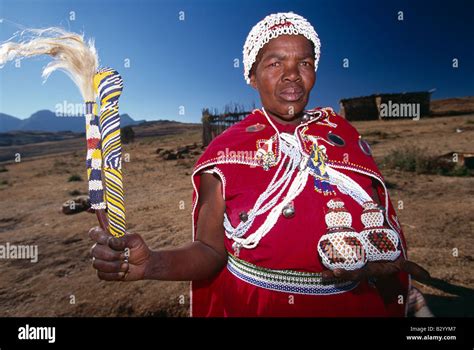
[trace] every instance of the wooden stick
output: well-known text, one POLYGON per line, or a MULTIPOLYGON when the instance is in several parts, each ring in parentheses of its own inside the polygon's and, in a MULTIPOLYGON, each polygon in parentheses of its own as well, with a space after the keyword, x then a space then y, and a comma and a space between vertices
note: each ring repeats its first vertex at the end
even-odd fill
POLYGON ((101 227, 104 231, 109 232, 108 221, 106 211, 105 209, 96 209, 95 212, 98 219, 99 223, 101 227))

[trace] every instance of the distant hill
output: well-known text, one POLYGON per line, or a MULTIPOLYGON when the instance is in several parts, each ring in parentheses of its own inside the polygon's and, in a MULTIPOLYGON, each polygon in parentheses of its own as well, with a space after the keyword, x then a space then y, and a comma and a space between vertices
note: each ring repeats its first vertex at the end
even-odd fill
MULTIPOLYGON (((84 132, 79 132, 61 131, 57 132, 35 131, 10 131, 8 132, 0 133, 0 164, 3 162, 14 162, 15 154, 20 153, 22 160, 30 158, 62 153, 67 152, 78 151, 85 155, 86 140, 84 132)), ((187 135, 195 132, 199 133, 202 129, 202 124, 184 123, 166 120, 152 121, 144 122, 134 126, 135 139, 148 138, 148 140, 155 140, 164 136, 174 135, 178 134, 187 135)), ((0 232, 1 230, 1 219, 0 221, 0 232)))
POLYGON ((84 138, 84 133, 75 133, 68 131, 54 132, 32 131, 11 131, 4 133, 0 133, 0 147, 13 146, 17 146, 35 143, 57 141, 72 139, 81 137, 84 138))
MULTIPOLYGON (((31 115, 29 118, 23 120, 6 114, 0 113, 0 132, 19 131, 33 131, 56 132, 63 131, 80 132, 85 132, 85 125, 84 116, 58 116, 53 112, 49 110, 40 110, 31 115)), ((142 123, 145 121, 135 121, 127 114, 121 114, 121 128, 130 125, 137 125, 142 123)))
POLYGON ((440 116, 457 115, 470 114, 474 113, 474 96, 468 96, 464 97, 458 97, 435 100, 432 100, 430 105, 431 109, 431 116, 440 116))
POLYGON ((18 130, 18 129, 22 122, 22 120, 18 118, 2 113, 0 113, 0 132, 3 132, 11 130, 18 130))

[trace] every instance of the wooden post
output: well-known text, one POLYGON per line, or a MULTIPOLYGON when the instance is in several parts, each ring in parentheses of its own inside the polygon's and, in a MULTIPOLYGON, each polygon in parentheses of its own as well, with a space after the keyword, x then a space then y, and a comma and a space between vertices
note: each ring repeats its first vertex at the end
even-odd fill
POLYGON ((212 139, 211 130, 212 126, 210 121, 211 117, 208 110, 204 109, 202 113, 202 122, 203 126, 202 141, 204 147, 205 147, 210 143, 212 139))
POLYGON ((211 115, 208 109, 203 109, 202 114, 202 120, 203 130, 202 135, 203 147, 207 146, 213 139, 224 131, 231 126, 240 121, 244 119, 244 117, 252 112, 244 112, 226 113, 218 115, 211 115))

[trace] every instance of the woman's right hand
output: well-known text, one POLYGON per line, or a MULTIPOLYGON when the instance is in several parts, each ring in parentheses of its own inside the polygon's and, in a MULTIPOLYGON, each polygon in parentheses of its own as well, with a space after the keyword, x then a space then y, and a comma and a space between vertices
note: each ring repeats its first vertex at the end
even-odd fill
POLYGON ((93 268, 97 270, 97 274, 100 279, 108 281, 134 281, 144 279, 145 271, 151 259, 151 251, 146 244, 141 236, 137 234, 128 233, 118 239, 103 230, 99 227, 94 227, 89 232, 89 236, 95 243, 91 250, 93 268))

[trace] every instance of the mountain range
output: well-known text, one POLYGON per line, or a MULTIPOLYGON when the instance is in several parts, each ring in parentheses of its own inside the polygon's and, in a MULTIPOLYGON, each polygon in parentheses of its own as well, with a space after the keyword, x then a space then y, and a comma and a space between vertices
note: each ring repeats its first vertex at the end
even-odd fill
MULTIPOLYGON (((49 110, 41 110, 34 113, 28 118, 24 119, 20 119, 13 116, 2 113, 0 113, 0 133, 3 133, 13 131, 38 131, 55 132, 62 131, 85 132, 85 125, 84 116, 58 116, 53 112, 49 110)), ((121 114, 120 118, 121 122, 121 127, 140 124, 146 121, 136 121, 127 114, 121 114)))

